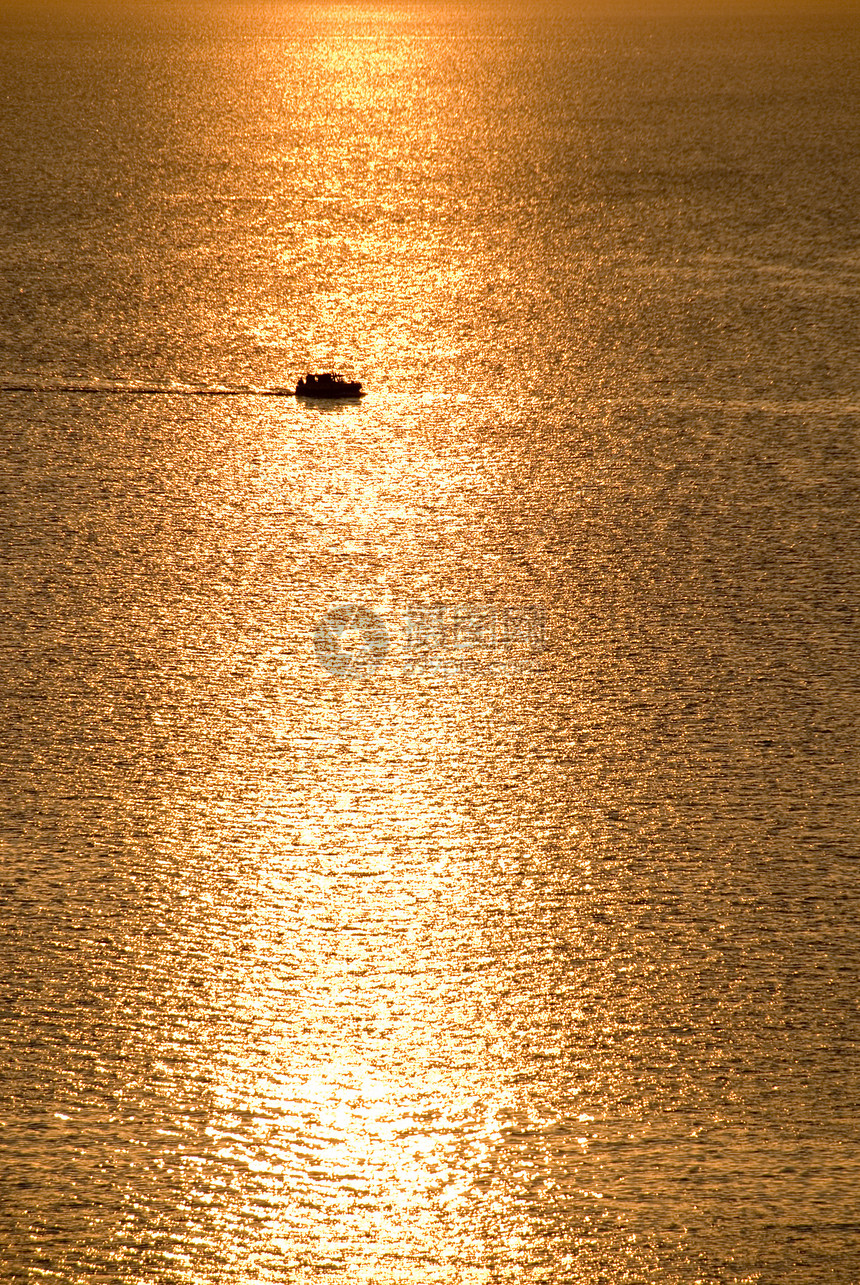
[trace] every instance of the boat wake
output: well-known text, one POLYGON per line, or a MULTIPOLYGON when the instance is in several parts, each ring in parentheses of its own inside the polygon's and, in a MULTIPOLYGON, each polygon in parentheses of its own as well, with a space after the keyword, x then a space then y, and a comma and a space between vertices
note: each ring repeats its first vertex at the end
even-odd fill
POLYGON ((5 382, 0 384, 0 393, 61 394, 122 395, 134 396, 145 395, 201 397, 250 396, 295 396, 294 390, 286 387, 223 386, 134 384, 120 383, 41 383, 5 382))

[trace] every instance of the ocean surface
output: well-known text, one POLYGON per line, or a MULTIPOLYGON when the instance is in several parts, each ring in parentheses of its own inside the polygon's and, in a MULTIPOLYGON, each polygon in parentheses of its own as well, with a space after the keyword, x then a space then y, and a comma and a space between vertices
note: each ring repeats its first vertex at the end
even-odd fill
POLYGON ((0 443, 3 707, 0 890, 0 1281, 153 1285, 631 1285, 855 1285, 860 1279, 858 780, 858 32, 856 18, 622 15, 515 4, 153 3, 5 5, 0 13, 0 443), (365 381, 364 400, 330 405, 246 391, 288 386, 306 370, 336 370, 365 381))

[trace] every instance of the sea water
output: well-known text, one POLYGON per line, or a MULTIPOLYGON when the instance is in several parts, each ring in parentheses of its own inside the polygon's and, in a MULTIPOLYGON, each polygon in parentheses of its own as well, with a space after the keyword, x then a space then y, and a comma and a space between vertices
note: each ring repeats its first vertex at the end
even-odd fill
POLYGON ((4 7, 0 29, 2 548, 5 802, 0 907, 0 1276, 4 1281, 176 1285, 742 1282, 850 1285, 860 1279, 857 1041, 857 281, 856 23, 820 16, 629 16, 525 5, 157 3, 4 7), (336 370, 365 382, 364 400, 326 404, 238 391, 288 385, 306 370, 336 370))

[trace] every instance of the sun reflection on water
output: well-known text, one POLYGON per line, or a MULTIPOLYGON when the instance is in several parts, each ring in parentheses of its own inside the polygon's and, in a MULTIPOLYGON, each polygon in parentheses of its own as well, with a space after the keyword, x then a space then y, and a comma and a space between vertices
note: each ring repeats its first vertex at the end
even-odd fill
POLYGON ((373 1256, 379 1281, 385 1260, 400 1263, 398 1279, 413 1279, 418 1263, 460 1273, 484 1257, 482 1220, 486 1221, 496 1158, 516 1098, 486 1055, 504 1046, 504 1033, 493 1019, 493 996, 471 970, 470 926, 475 923, 474 840, 467 821, 433 796, 424 739, 408 740, 422 722, 404 711, 381 732, 340 718, 351 752, 340 759, 339 782, 324 772, 325 787, 281 794, 272 781, 251 824, 235 816, 232 823, 261 837, 241 858, 253 882, 246 905, 220 903, 210 934, 230 963, 214 1002, 217 1016, 200 1042, 210 1049, 208 1120, 197 1156, 187 1157, 186 1186, 189 1207, 212 1210, 211 1192, 220 1190, 219 1238, 226 1255, 240 1225, 245 1244, 251 1236, 262 1279, 274 1279, 273 1255, 299 1269, 303 1260, 360 1263, 373 1256))

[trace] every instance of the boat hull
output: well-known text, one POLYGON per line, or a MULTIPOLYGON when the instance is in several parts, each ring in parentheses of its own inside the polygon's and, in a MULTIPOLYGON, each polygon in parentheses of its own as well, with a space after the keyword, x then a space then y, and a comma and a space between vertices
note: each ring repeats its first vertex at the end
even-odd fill
POLYGON ((360 398, 366 395, 363 389, 330 391, 314 390, 305 390, 297 388, 295 394, 296 397, 312 400, 334 400, 355 399, 360 398))

